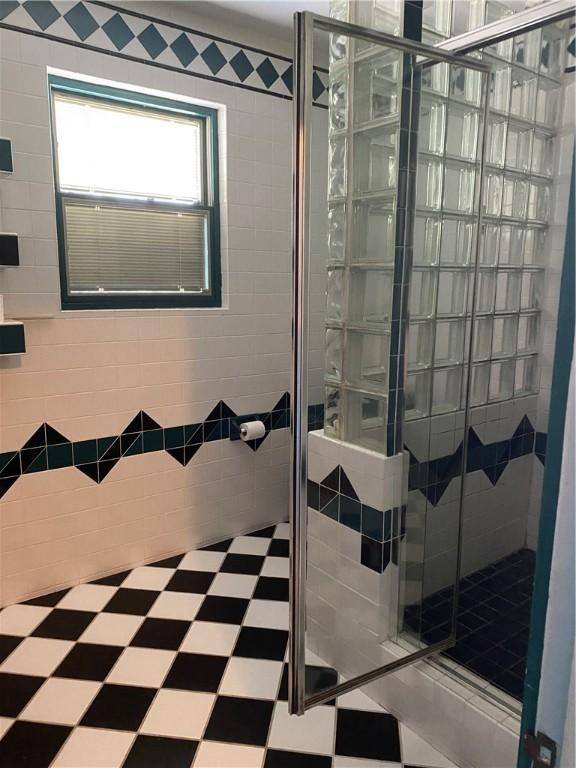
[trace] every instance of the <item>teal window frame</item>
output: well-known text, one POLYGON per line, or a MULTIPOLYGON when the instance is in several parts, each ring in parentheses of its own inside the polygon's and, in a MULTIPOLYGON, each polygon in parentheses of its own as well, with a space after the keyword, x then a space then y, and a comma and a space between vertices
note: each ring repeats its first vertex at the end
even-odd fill
MULTIPOLYGON (((218 113, 216 109, 197 104, 165 98, 134 91, 53 75, 49 75, 48 82, 49 86, 56 215, 61 301, 62 310, 120 309, 205 308, 222 307, 222 282, 220 240, 220 215, 219 186, 218 113), (204 170, 208 204, 194 207, 209 211, 208 241, 209 257, 208 261, 209 291, 205 293, 137 294, 70 294, 66 260, 66 243, 63 206, 63 198, 72 198, 74 194, 60 191, 58 179, 58 164, 52 95, 57 92, 63 92, 111 103, 132 105, 139 108, 191 116, 201 121, 204 133, 204 170)), ((154 203, 158 209, 175 209, 170 204, 154 203)), ((95 195, 89 198, 97 202, 106 198, 95 195)))

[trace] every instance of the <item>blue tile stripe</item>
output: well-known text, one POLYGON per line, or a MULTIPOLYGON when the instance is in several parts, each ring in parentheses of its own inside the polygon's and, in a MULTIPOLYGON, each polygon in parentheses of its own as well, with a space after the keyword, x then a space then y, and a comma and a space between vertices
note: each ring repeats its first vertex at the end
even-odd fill
MULTIPOLYGON (((490 443, 482 443, 473 427, 469 427, 467 451, 466 473, 483 470, 492 484, 496 485, 511 460, 533 453, 544 465, 546 449, 546 434, 535 431, 528 417, 524 415, 511 438, 490 443)), ((419 461, 406 445, 410 463, 408 483, 409 491, 419 490, 434 507, 439 503, 451 480, 459 476, 461 471, 463 443, 452 453, 430 461, 419 461)))
POLYGON ((270 411, 258 414, 238 415, 222 401, 215 406, 203 422, 164 428, 143 411, 139 412, 119 435, 72 442, 48 424, 44 423, 36 430, 20 449, 0 454, 0 499, 22 475, 74 466, 97 483, 101 483, 123 457, 166 450, 181 466, 186 466, 205 443, 234 438, 241 422, 258 416, 264 423, 266 430, 265 437, 245 443, 253 452, 257 450, 272 430, 287 428, 290 424, 290 397, 286 392, 270 411))
MULTIPOLYGON (((292 61, 287 57, 215 36, 106 3, 90 1, 67 4, 61 13, 58 4, 46 0, 0 0, 0 26, 10 29, 128 59, 286 99, 292 99, 292 61)), ((314 70, 314 104, 327 108, 327 70, 319 67, 314 70)))

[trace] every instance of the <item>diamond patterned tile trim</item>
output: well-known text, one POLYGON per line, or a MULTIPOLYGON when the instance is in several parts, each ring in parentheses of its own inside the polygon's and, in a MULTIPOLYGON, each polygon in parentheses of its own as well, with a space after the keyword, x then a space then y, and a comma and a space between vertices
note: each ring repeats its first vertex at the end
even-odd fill
POLYGON ((85 40, 98 29, 98 25, 83 3, 78 3, 63 15, 70 26, 82 41, 85 40))
POLYGON ((205 443, 226 439, 239 439, 239 426, 241 422, 260 418, 264 422, 266 429, 265 437, 245 443, 251 450, 257 451, 272 430, 286 428, 290 425, 290 397, 286 392, 268 413, 238 415, 222 400, 214 407, 203 422, 164 428, 143 411, 139 412, 126 427, 121 434, 89 440, 73 442, 46 423, 37 428, 19 451, 11 451, 0 454, 0 498, 6 493, 21 475, 74 466, 94 482, 101 483, 123 457, 164 450, 182 466, 186 466, 205 443))
MULTIPOLYGON (((478 436, 473 427, 469 428, 466 473, 483 470, 492 484, 496 485, 511 460, 534 452, 541 463, 545 462, 546 438, 545 433, 536 433, 528 417, 524 416, 510 439, 484 444, 478 436)), ((432 505, 436 506, 445 492, 451 480, 460 474, 462 459, 463 442, 453 453, 430 461, 418 461, 408 446, 404 446, 408 452, 410 461, 408 487, 410 491, 419 489, 432 505)))
POLYGON ((135 36, 120 14, 116 13, 102 25, 102 28, 106 34, 118 51, 121 51, 135 36))
POLYGON ((398 564, 399 543, 405 535, 404 519, 405 515, 405 507, 385 510, 378 510, 362 502, 343 468, 339 464, 319 483, 309 480, 307 486, 308 506, 326 516, 359 533, 358 542, 359 549, 357 559, 365 566, 379 573, 383 573, 391 562, 398 564))
MULTIPOLYGON (((57 4, 44 0, 5 0, 0 2, 0 25, 4 24, 23 32, 62 40, 65 44, 78 46, 140 61, 201 78, 215 79, 220 82, 290 100, 293 88, 293 63, 284 56, 208 35, 198 30, 181 27, 129 10, 119 9, 109 4, 86 1, 66 4, 67 10, 61 14, 57 4), (57 23, 63 17, 75 37, 65 34, 57 23), (26 10, 26 15, 19 12, 21 6, 26 10), (98 34, 101 29, 105 35, 98 34)), ((316 106, 327 108, 327 70, 315 68, 313 84, 313 98, 316 106)))

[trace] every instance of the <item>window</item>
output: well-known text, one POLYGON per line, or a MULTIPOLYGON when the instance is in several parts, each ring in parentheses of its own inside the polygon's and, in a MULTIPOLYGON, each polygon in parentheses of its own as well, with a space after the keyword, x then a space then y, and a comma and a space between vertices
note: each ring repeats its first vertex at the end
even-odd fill
POLYGON ((183 307, 221 306, 221 283, 219 237, 217 111, 202 106, 51 76, 50 81, 56 188, 56 205, 60 263, 62 305, 64 309, 183 307))

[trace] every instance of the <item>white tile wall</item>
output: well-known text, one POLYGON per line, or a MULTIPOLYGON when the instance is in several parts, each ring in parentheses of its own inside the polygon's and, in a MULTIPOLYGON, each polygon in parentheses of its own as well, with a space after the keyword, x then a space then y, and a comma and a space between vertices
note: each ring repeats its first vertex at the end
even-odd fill
MULTIPOLYGON (((18 449, 44 420, 72 441, 118 434, 141 409, 165 427, 202 420, 221 398, 238 413, 269 409, 289 387, 290 343, 290 308, 291 102, 6 30, 0 30, 0 134, 13 138, 15 173, 0 180, 0 228, 20 235, 21 267, 1 271, 0 280, 7 316, 25 318, 27 354, 0 362, 0 451, 18 449), (215 104, 220 108, 224 309, 60 312, 58 269, 47 93, 48 67, 215 104)), ((256 455, 243 445, 224 442, 205 445, 185 469, 164 452, 122 460, 100 486, 72 468, 21 477, 0 502, 2 600, 6 603, 147 561, 287 517, 288 430, 272 433, 256 455)), ((325 200, 326 158, 326 112, 316 109, 314 113, 317 200, 325 200)), ((312 306, 318 327, 323 306, 323 285, 317 280, 312 306)), ((319 403, 322 360, 310 377, 319 403)), ((202 29, 202 19, 194 16, 192 26, 202 29)), ((262 37, 260 47, 269 47, 271 41, 262 37)), ((326 240, 316 233, 315 242, 326 240)))

